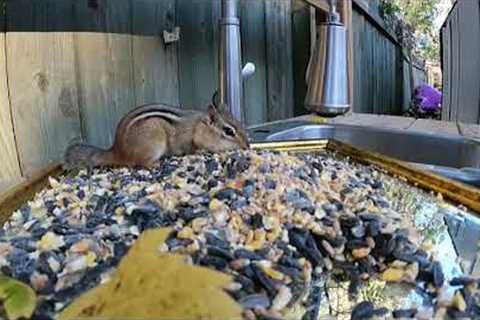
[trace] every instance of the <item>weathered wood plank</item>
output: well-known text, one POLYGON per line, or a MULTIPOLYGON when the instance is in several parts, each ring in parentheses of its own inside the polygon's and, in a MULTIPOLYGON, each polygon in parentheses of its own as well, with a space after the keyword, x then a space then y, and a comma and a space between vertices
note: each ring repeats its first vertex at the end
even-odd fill
POLYGON ((363 105, 363 101, 361 99, 361 84, 360 79, 361 73, 359 73, 361 60, 362 52, 360 44, 360 39, 361 22, 359 19, 358 14, 352 13, 352 24, 356 28, 352 28, 353 40, 353 50, 355 53, 353 56, 354 78, 354 85, 353 92, 355 101, 352 105, 352 111, 359 113, 361 112, 361 106, 363 105))
POLYGON ((363 88, 364 82, 362 81, 364 73, 363 70, 363 48, 361 39, 363 34, 363 24, 362 17, 358 13, 354 12, 352 19, 352 23, 355 27, 353 28, 354 44, 354 65, 355 69, 354 76, 354 98, 353 111, 358 113, 362 113, 365 102, 364 103, 363 88))
POLYGON ((460 82, 460 73, 459 49, 460 51, 459 37, 452 36, 458 32, 458 11, 456 10, 452 12, 451 21, 451 25, 452 39, 451 43, 452 49, 452 58, 451 62, 452 78, 452 90, 450 116, 450 121, 458 121, 457 115, 459 98, 459 85, 455 85, 460 82))
POLYGON ((442 77, 442 89, 443 93, 442 100, 442 120, 446 121, 450 121, 450 81, 451 73, 450 66, 451 62, 450 45, 450 24, 446 23, 443 27, 441 33, 442 41, 442 70, 443 68, 442 77))
POLYGON ((480 87, 480 74, 476 71, 480 69, 480 62, 477 57, 480 49, 480 42, 477 35, 480 31, 480 3, 477 1, 457 1, 454 6, 442 27, 443 71, 443 90, 444 94, 443 101, 442 119, 453 121, 469 123, 476 123, 480 122, 480 91, 476 88, 480 87))
MULTIPOLYGON (((366 113, 400 114, 404 108, 408 105, 409 97, 409 93, 404 94, 403 89, 408 90, 404 85, 405 81, 408 81, 408 73, 404 73, 402 50, 398 43, 387 36, 373 20, 367 15, 368 11, 363 10, 358 6, 357 1, 353 1, 352 21, 353 29, 354 93, 354 111, 366 113)), ((405 72, 409 71, 405 68, 405 72)))
POLYGON ((371 41, 369 45, 371 46, 371 56, 369 57, 372 68, 371 78, 372 80, 372 89, 371 93, 373 100, 373 113, 379 113, 379 102, 380 96, 378 88, 378 83, 379 73, 378 75, 379 67, 379 62, 382 60, 378 53, 379 52, 378 39, 378 34, 377 30, 373 29, 371 33, 371 41))
POLYGON ((395 102, 401 109, 402 104, 404 88, 405 88, 406 84, 403 80, 402 73, 403 75, 403 57, 402 48, 396 46, 395 51, 395 64, 396 66, 395 71, 396 69, 395 77, 396 81, 395 83, 396 87, 395 102))
POLYGON ((7 63, 13 121, 18 147, 20 162, 23 173, 27 175, 61 157, 70 141, 80 136, 80 125, 75 74, 74 51, 73 37, 71 33, 59 32, 34 32, 40 30, 56 29, 57 25, 62 25, 74 20, 71 14, 71 1, 61 1, 47 0, 43 1, 23 0, 9 1, 6 8, 7 16, 7 30, 16 30, 12 22, 19 21, 33 25, 32 29, 27 32, 8 32, 6 37, 7 51, 7 63))
POLYGON ((180 104, 186 108, 205 109, 210 102, 213 94, 217 90, 218 84, 218 40, 219 42, 218 22, 220 15, 220 1, 198 0, 177 0, 177 23, 181 29, 181 39, 179 45, 179 62, 180 104))
POLYGON ((76 28, 82 30, 91 30, 97 32, 83 32, 74 34, 75 44, 75 61, 77 68, 77 80, 85 140, 101 147, 107 147, 112 143, 116 127, 119 120, 123 115, 135 106, 135 93, 133 81, 133 73, 131 7, 131 0, 118 0, 110 1, 104 0, 98 2, 96 7, 89 6, 89 1, 75 1, 75 14, 76 28))
POLYGON ((459 62, 459 80, 456 84, 458 87, 458 121, 466 123, 477 123, 479 119, 480 87, 480 62, 479 58, 480 46, 479 34, 480 30, 480 16, 479 1, 462 1, 457 4, 458 15, 458 29, 454 36, 458 37, 459 50, 459 54, 458 58, 459 62))
POLYGON ((294 116, 298 116, 307 113, 304 103, 307 90, 306 80, 306 72, 310 56, 310 11, 308 6, 296 11, 292 13, 292 27, 293 49, 292 58, 293 56, 293 67, 295 71, 293 74, 294 78, 293 80, 294 86, 294 116))
POLYGON ((328 12, 329 8, 328 1, 326 0, 304 0, 304 1, 318 9, 322 10, 326 12, 328 12))
POLYGON ((354 12, 354 22, 355 27, 353 28, 355 33, 355 57, 356 59, 355 66, 356 64, 355 81, 358 84, 354 99, 354 102, 357 107, 354 111, 360 113, 366 113, 371 106, 368 100, 369 95, 366 78, 368 76, 367 59, 367 53, 366 48, 368 44, 365 40, 366 32, 366 22, 362 15, 354 12))
POLYGON ((291 117, 293 114, 293 77, 292 44, 291 0, 266 0, 265 14, 266 18, 266 40, 267 64, 268 112, 268 119, 269 121, 291 117))
POLYGON ((374 29, 371 29, 371 24, 366 20, 366 47, 367 45, 366 52, 367 67, 366 72, 366 81, 368 90, 367 93, 368 101, 367 99, 367 104, 369 107, 368 113, 374 113, 375 107, 375 95, 372 93, 375 92, 375 72, 376 72, 375 68, 374 59, 375 55, 374 38, 374 29))
POLYGON ((134 77, 136 100, 136 105, 155 102, 170 104, 175 106, 179 104, 178 71, 177 48, 177 43, 164 44, 162 35, 164 30, 171 31, 175 26, 175 0, 135 0, 132 7, 133 25, 133 41, 134 77))
POLYGON ((0 190, 16 182, 21 176, 20 166, 19 164, 15 141, 14 130, 12 123, 7 73, 7 62, 5 54, 5 33, 1 32, 0 35, 0 150, 3 150, 0 153, 0 190))
POLYGON ((311 6, 309 7, 310 15, 310 52, 313 53, 317 39, 318 35, 317 34, 317 26, 316 11, 315 7, 311 6))
POLYGON ((370 6, 370 0, 353 0, 353 8, 365 17, 368 18, 375 27, 382 35, 386 36, 393 42, 398 45, 400 44, 396 36, 390 29, 386 27, 384 20, 380 17, 377 6, 370 6))
POLYGON ((254 63, 256 70, 254 76, 244 83, 244 96, 245 118, 247 126, 262 123, 267 121, 267 90, 265 45, 266 47, 265 20, 265 0, 254 1, 248 0, 240 0, 239 7, 241 25, 242 47, 242 58, 244 62, 250 61, 254 63))
POLYGON ((48 177, 60 175, 63 171, 58 163, 53 163, 30 174, 30 178, 17 181, 14 186, 10 187, 4 192, 0 192, 0 224, 3 224, 10 217, 13 212, 21 207, 25 203, 33 199, 36 193, 48 186, 48 177))

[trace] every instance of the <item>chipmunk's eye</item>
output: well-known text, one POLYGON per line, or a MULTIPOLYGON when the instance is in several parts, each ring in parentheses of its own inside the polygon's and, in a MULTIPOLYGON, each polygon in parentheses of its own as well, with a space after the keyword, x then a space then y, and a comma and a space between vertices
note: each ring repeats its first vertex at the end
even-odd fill
POLYGON ((232 128, 228 127, 223 127, 224 134, 228 136, 233 137, 235 136, 235 132, 232 128))

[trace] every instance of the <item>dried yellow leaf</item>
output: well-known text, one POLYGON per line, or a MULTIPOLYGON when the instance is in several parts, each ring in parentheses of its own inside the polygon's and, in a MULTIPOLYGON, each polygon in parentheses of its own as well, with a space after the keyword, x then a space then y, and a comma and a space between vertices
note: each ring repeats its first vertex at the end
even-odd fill
POLYGON ((61 313, 59 320, 76 319, 83 317, 95 317, 105 319, 131 318, 144 319, 172 318, 181 319, 241 319, 241 309, 222 289, 232 282, 230 277, 221 273, 205 268, 185 264, 185 256, 160 253, 159 249, 170 233, 172 229, 146 230, 139 238, 121 262, 111 281, 88 292, 75 301, 61 313))

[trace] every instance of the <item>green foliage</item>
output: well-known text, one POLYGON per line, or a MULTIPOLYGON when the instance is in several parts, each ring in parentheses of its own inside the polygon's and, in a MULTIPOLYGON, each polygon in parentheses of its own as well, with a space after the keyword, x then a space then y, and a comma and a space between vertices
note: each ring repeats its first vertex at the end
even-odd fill
POLYGON ((438 61, 439 57, 439 36, 434 26, 434 21, 439 14, 439 5, 442 0, 380 0, 382 15, 387 22, 396 32, 406 46, 413 51, 414 54, 423 59, 434 61, 438 61))
POLYGON ((21 282, 8 277, 0 273, 0 300, 2 300, 3 308, 9 320, 15 320, 24 318, 29 319, 32 315, 36 306, 36 296, 34 290, 21 282))

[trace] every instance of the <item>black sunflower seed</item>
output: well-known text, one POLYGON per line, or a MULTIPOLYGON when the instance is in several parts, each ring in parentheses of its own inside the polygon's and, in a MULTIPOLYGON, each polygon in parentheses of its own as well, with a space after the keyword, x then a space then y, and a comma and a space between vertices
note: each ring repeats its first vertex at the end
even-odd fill
POLYGON ((275 288, 275 284, 257 265, 253 264, 250 265, 254 275, 254 277, 258 282, 267 292, 269 296, 269 297, 273 298, 277 295, 277 290, 275 288))
POLYGON ((315 266, 321 265, 323 261, 323 258, 314 240, 308 231, 306 231, 296 228, 292 228, 294 229, 289 230, 289 236, 290 244, 297 248, 311 263, 315 266))
POLYGON ((221 258, 227 261, 232 261, 234 258, 232 254, 231 254, 229 250, 225 250, 225 249, 213 246, 207 246, 207 254, 221 258))
POLYGON ((271 302, 268 296, 263 294, 253 294, 244 297, 237 301, 244 309, 254 309, 258 308, 267 309, 271 306, 271 302))
POLYGON ((371 302, 367 301, 363 301, 355 306, 352 311, 351 314, 351 320, 360 320, 369 319, 373 317, 374 315, 374 306, 371 302))
POLYGON ((438 262, 434 262, 433 265, 433 282, 436 288, 439 288, 443 286, 444 280, 444 274, 440 263, 438 262))
POLYGON ((455 286, 466 286, 474 283, 478 283, 478 279, 471 277, 455 277, 450 280, 450 285, 455 286))
POLYGON ((245 249, 241 248, 234 251, 234 255, 236 259, 241 259, 258 260, 262 260, 263 258, 262 256, 252 251, 245 249))
POLYGON ((393 311, 392 313, 394 318, 414 318, 417 312, 417 309, 413 308, 409 309, 398 309, 393 311))
POLYGON ((202 257, 200 260, 200 264, 205 266, 209 266, 213 267, 218 270, 221 271, 227 268, 228 264, 227 260, 220 258, 221 257, 207 255, 207 256, 202 257))

